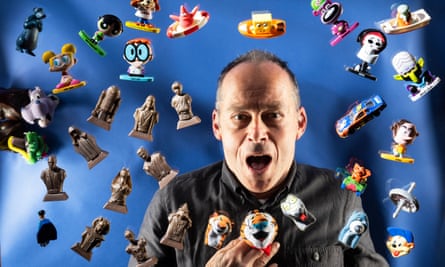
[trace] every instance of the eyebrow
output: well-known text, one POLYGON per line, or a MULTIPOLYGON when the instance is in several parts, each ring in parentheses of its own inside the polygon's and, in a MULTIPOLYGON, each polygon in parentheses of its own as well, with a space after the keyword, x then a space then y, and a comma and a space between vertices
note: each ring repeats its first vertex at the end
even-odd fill
POLYGON ((247 105, 239 104, 234 104, 228 107, 228 110, 232 111, 247 110, 255 109, 268 110, 276 110, 280 109, 283 106, 279 101, 275 101, 271 103, 263 103, 245 104, 247 105))

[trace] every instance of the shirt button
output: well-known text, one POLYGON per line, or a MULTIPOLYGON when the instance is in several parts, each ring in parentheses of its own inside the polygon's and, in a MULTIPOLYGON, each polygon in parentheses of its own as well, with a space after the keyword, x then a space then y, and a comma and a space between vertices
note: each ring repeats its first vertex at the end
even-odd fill
POLYGON ((312 259, 315 261, 320 261, 320 255, 317 251, 312 254, 312 259))

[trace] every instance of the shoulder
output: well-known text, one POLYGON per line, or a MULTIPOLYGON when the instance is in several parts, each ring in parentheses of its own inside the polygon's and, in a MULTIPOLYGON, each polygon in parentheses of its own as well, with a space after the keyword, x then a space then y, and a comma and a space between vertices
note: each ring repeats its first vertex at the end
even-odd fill
POLYGON ((338 183, 338 179, 335 178, 335 173, 334 171, 330 169, 312 166, 313 165, 302 164, 298 163, 300 164, 297 164, 297 176, 301 179, 308 181, 311 181, 316 179, 319 180, 330 183, 338 183))

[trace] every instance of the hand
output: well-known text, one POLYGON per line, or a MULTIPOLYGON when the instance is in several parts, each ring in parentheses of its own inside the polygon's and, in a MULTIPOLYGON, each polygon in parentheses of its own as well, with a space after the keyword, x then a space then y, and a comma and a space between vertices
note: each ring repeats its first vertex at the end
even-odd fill
MULTIPOLYGON (((207 263, 205 267, 216 267, 225 266, 237 267, 241 266, 248 267, 265 267, 272 257, 278 252, 280 244, 277 242, 273 242, 271 251, 269 255, 266 254, 261 250, 250 247, 243 239, 239 238, 230 242, 224 247, 217 251, 207 263)), ((277 267, 277 264, 272 264, 268 267, 277 267)))

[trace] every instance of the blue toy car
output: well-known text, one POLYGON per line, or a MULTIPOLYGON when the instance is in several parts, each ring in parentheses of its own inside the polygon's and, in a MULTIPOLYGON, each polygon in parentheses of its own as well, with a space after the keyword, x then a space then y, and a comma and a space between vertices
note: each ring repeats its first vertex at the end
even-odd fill
POLYGON ((346 246, 352 248, 356 247, 362 234, 368 229, 369 224, 367 215, 361 211, 354 211, 350 217, 348 221, 341 231, 339 235, 338 240, 346 246))

